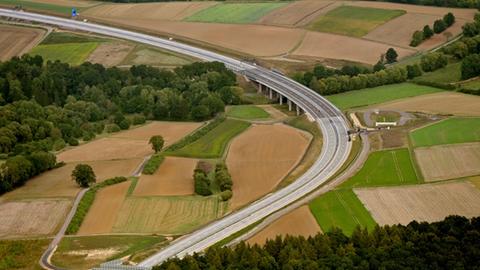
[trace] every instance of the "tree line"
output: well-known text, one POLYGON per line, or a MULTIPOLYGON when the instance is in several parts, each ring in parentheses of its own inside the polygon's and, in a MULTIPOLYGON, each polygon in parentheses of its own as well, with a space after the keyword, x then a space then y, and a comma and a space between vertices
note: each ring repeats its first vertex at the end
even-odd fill
POLYGON ((406 226, 400 225, 377 227, 370 232, 365 229, 357 228, 350 237, 346 235, 339 229, 333 229, 323 234, 321 233, 309 238, 288 236, 283 238, 279 236, 272 240, 268 240, 264 246, 255 245, 251 246, 242 242, 234 247, 211 247, 203 254, 188 255, 181 259, 173 258, 153 268, 155 270, 245 269, 273 270, 278 269, 287 270, 346 269, 478 269, 480 256, 480 217, 469 219, 458 216, 449 216, 442 221, 431 223, 413 221, 406 226))
POLYGON ((419 45, 424 41, 431 38, 434 34, 439 34, 445 31, 448 27, 452 26, 455 22, 455 17, 453 13, 449 12, 441 19, 436 20, 433 25, 433 31, 432 29, 429 25, 425 25, 423 29, 424 30, 415 31, 412 36, 412 40, 411 41, 410 46, 415 47, 419 45))

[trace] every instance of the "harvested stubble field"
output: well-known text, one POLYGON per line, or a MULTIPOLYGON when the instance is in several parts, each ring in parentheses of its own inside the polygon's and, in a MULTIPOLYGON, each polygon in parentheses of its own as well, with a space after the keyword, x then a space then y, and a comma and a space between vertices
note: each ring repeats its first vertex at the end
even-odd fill
POLYGON ((196 167, 198 160, 196 159, 181 158, 175 157, 166 157, 165 159, 157 170, 154 175, 142 175, 139 180, 135 189, 132 195, 139 196, 159 196, 164 195, 168 196, 179 195, 189 195, 194 194, 194 189, 193 172, 196 167))
POLYGON ((480 118, 450 118, 415 130, 410 133, 410 137, 414 146, 416 147, 429 146, 444 144, 448 144, 472 142, 480 141, 480 118))
POLYGON ((183 196, 159 197, 140 197, 130 196, 124 202, 113 228, 112 232, 119 233, 147 233, 170 234, 182 234, 187 233, 196 228, 224 215, 227 210, 227 203, 221 202, 215 197, 183 196))
POLYGON ((0 238, 11 238, 25 236, 42 236, 54 234, 63 218, 64 219, 72 203, 68 200, 35 200, 33 201, 13 201, 1 203, 0 206, 0 231, 0 238))
POLYGON ((19 56, 31 50, 35 46, 39 43, 45 33, 45 31, 41 29, 35 28, 20 27, 14 26, 4 25, 0 25, 0 61, 8 60, 14 56, 19 56))
POLYGON ((189 134, 198 128, 202 125, 202 123, 192 122, 165 122, 155 121, 143 126, 125 131, 115 134, 110 137, 115 138, 120 138, 132 140, 147 141, 154 135, 160 135, 164 138, 165 142, 165 146, 168 146, 189 134))
POLYGON ((468 218, 480 215, 480 191, 469 182, 449 182, 451 183, 432 184, 398 187, 371 188, 355 189, 354 191, 379 225, 391 225, 400 223, 405 225, 414 220, 419 222, 424 221, 431 222, 443 220, 447 215, 460 215, 468 218))
POLYGON ((137 45, 135 49, 125 58, 121 65, 141 65, 139 64, 149 65, 157 67, 168 68, 176 67, 190 64, 199 60, 188 56, 175 53, 170 51, 157 49, 141 45, 137 45))
POLYGON ((107 67, 110 67, 118 65, 122 62, 133 49, 133 46, 126 43, 110 42, 108 43, 103 43, 99 44, 97 48, 90 54, 86 60, 88 62, 101 64, 107 67))
POLYGON ((330 1, 325 1, 308 0, 304 1, 295 1, 287 5, 277 9, 267 14, 260 19, 257 23, 271 25, 288 26, 292 27, 305 25, 315 18, 320 11, 334 2, 330 1))
POLYGON ((396 17, 403 15, 406 12, 402 10, 395 10, 372 8, 349 6, 342 6, 330 11, 311 23, 308 28, 316 31, 334 33, 357 37, 361 37, 367 34, 378 26, 396 17))
POLYGON ((139 140, 119 138, 103 138, 78 146, 62 152, 57 155, 57 160, 67 162, 88 161, 111 160, 142 158, 149 154, 151 154, 153 151, 147 141, 143 140, 139 140))
POLYGON ((157 20, 181 20, 194 14, 201 10, 208 8, 217 4, 216 2, 200 1, 201 2, 178 2, 160 3, 124 4, 126 3, 118 4, 106 4, 91 8, 82 13, 82 16, 96 17, 101 18, 133 19, 139 18, 157 20))
POLYGON ((415 149, 415 156, 424 177, 426 181, 434 181, 451 179, 480 174, 480 143, 468 143, 464 144, 443 145, 415 149))
POLYGON ((306 237, 313 236, 322 231, 321 230, 318 224, 307 206, 303 206, 281 217, 277 220, 273 222, 245 242, 251 245, 256 244, 260 245, 264 245, 268 239, 273 240, 279 235, 284 236, 288 235, 295 236, 302 236, 306 237))
POLYGON ((428 94, 410 98, 381 104, 374 106, 375 108, 389 110, 397 110, 413 112, 420 112, 436 114, 449 114, 461 116, 480 116, 480 97, 476 96, 453 92, 439 92, 441 93, 428 94))
POLYGON ((84 219, 78 232, 78 235, 100 234, 111 232, 113 226, 116 220, 119 211, 122 206, 124 200, 131 183, 131 181, 126 181, 121 183, 106 187, 97 192, 93 203, 84 219))
POLYGON ((234 139, 230 147, 226 161, 230 173, 233 181, 233 195, 230 206, 235 209, 264 195, 272 191, 289 172, 301 159, 311 140, 311 136, 293 128, 282 124, 274 125, 255 125, 238 137, 234 139))
MULTIPOLYGON (((6 199, 44 198, 42 197, 74 197, 79 190, 78 186, 71 178, 71 174, 74 168, 79 163, 69 163, 64 166, 44 173, 31 179, 25 183, 25 185, 1 196, 6 199)), ((137 168, 142 161, 142 159, 130 159, 128 160, 102 161, 86 162, 86 164, 90 165, 94 171, 98 182, 117 176, 130 176, 133 171, 137 168)))
POLYGON ((299 47, 292 52, 292 56, 308 57, 312 57, 324 59, 337 59, 370 64, 375 64, 383 53, 385 53, 392 46, 397 52, 400 58, 413 54, 416 50, 402 48, 373 41, 328 33, 312 32, 308 31, 299 47))

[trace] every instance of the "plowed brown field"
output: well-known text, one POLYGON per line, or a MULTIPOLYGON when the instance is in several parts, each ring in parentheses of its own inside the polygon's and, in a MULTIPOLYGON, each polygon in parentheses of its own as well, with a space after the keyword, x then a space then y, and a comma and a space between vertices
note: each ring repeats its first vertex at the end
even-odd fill
MULTIPOLYGON (((293 53, 293 55, 319 58, 326 59, 338 59, 373 64, 377 62, 382 54, 386 52, 388 48, 392 47, 391 45, 383 44, 378 42, 327 33, 313 32, 308 32, 305 37, 302 43, 293 53)), ((393 46, 400 58, 411 54, 415 52, 414 50, 397 47, 393 46)))
POLYGON ((419 96, 385 103, 373 106, 373 107, 385 110, 396 110, 416 112, 421 112, 437 114, 450 114, 464 116, 480 116, 480 97, 447 91, 438 93, 423 95, 419 96))
POLYGON ((193 172, 197 164, 198 160, 194 159, 173 157, 166 157, 165 159, 156 172, 152 175, 142 175, 139 180, 133 194, 137 196, 148 196, 171 195, 189 195, 194 193, 193 172))
POLYGON ((415 155, 423 175, 426 181, 444 180, 458 178, 480 174, 480 143, 467 143, 463 144, 443 145, 438 146, 417 148, 415 150, 415 155))
POLYGON ((146 125, 126 131, 115 134, 111 137, 116 138, 122 138, 136 140, 141 140, 148 141, 150 137, 156 135, 160 135, 164 138, 166 146, 171 144, 182 138, 201 126, 203 123, 173 122, 152 122, 146 125))
POLYGON ((234 139, 229 150, 226 162, 233 180, 233 196, 231 200, 231 207, 234 209, 246 204, 272 191, 276 186, 300 160, 308 146, 311 137, 300 131, 282 124, 274 125, 254 125, 249 129, 234 139))
POLYGON ((430 222, 439 221, 450 215, 459 215, 469 217, 480 216, 480 191, 469 182, 450 182, 452 183, 431 184, 427 184, 412 186, 376 188, 355 189, 354 191, 375 220, 379 225, 406 224, 413 220, 430 222))
MULTIPOLYGON (((38 198, 41 197, 74 197, 79 190, 78 186, 71 178, 71 174, 77 163, 69 163, 62 167, 44 173, 27 181, 25 185, 10 192, 2 196, 2 198, 9 199, 38 198)), ((140 165, 142 159, 132 159, 128 160, 104 161, 87 162, 85 163, 91 166, 97 178, 97 183, 107 179, 118 176, 130 176, 133 171, 140 165)))
POLYGON ((30 51, 33 47, 39 43, 46 31, 40 29, 23 27, 19 27, 6 25, 0 25, 0 61, 8 60, 14 56, 19 56, 30 51))
POLYGON ((213 2, 202 1, 200 2, 183 2, 161 3, 124 4, 111 4, 99 6, 89 9, 81 14, 81 15, 102 18, 114 18, 127 20, 139 18, 157 20, 181 20, 201 10, 212 6, 219 3, 213 2))
POLYGON ((67 211, 71 207, 71 202, 68 200, 37 200, 33 201, 13 201, 0 204, 0 238, 11 238, 21 236, 36 236, 53 234, 56 230, 60 222, 65 218, 67 211))
POLYGON ((102 138, 62 152, 57 155, 57 160, 66 162, 87 161, 110 160, 141 158, 153 152, 147 140, 132 140, 120 138, 102 138))
POLYGON ((318 12, 327 6, 333 3, 332 1, 313 1, 310 0, 306 1, 296 1, 292 3, 267 14, 266 16, 262 17, 259 23, 261 24, 274 25, 285 26, 289 26, 306 25, 318 15, 318 12))
POLYGON ((311 213, 308 206, 303 206, 281 217, 277 220, 272 223, 249 239, 248 238, 247 243, 253 245, 253 244, 264 245, 267 239, 275 239, 277 235, 286 236, 286 235, 297 236, 302 236, 306 237, 315 235, 321 231, 320 227, 311 213))
POLYGON ((128 181, 106 187, 102 189, 96 194, 94 202, 88 212, 78 232, 79 235, 98 234, 110 232, 116 220, 119 211, 122 206, 124 199, 131 183, 131 181, 128 181))

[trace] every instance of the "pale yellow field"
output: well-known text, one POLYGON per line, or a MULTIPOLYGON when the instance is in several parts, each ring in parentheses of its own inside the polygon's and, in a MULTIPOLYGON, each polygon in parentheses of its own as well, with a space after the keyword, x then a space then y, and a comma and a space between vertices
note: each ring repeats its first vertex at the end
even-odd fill
POLYGON ((447 215, 459 215, 467 217, 480 216, 480 191, 471 183, 467 181, 465 182, 456 182, 416 185, 412 186, 392 187, 372 188, 354 189, 354 191, 375 220, 379 225, 406 224, 414 220, 431 222, 443 220, 447 215))
POLYGON ((480 143, 466 143, 462 144, 444 145, 429 147, 416 148, 415 153, 416 159, 420 167, 422 173, 426 181, 431 181, 444 180, 458 178, 480 174, 480 143))

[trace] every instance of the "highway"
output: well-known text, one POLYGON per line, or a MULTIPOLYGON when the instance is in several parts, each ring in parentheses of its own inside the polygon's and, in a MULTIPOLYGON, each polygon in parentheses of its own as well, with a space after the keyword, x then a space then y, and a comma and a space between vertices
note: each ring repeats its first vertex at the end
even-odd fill
POLYGON ((139 33, 101 25, 31 13, 0 9, 0 16, 9 17, 59 26, 69 29, 81 30, 85 31, 142 43, 188 55, 207 61, 218 61, 224 63, 226 67, 253 80, 273 89, 299 106, 304 111, 313 117, 321 130, 323 135, 323 146, 321 154, 309 170, 297 180, 288 186, 264 197, 245 207, 209 224, 202 228, 176 240, 160 251, 137 265, 144 267, 151 267, 173 256, 183 257, 187 254, 201 251, 230 235, 252 224, 285 207, 313 191, 330 179, 340 168, 347 158, 351 150, 351 143, 347 136, 348 124, 341 111, 324 98, 308 88, 282 75, 261 67, 243 62, 223 55, 177 42, 139 33))

